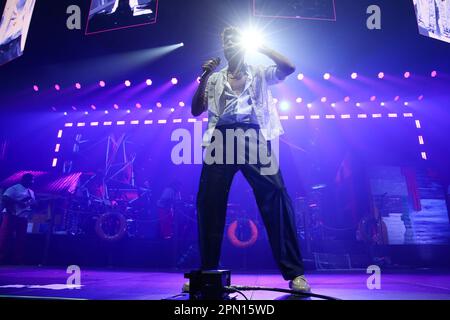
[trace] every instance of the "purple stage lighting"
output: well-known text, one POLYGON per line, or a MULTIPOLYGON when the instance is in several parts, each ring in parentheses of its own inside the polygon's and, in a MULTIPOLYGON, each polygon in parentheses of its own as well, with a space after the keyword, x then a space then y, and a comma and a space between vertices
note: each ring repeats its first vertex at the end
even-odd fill
POLYGON ((297 77, 298 80, 301 81, 304 79, 304 74, 303 73, 299 73, 297 77))
POLYGON ((80 83, 76 83, 75 86, 76 89, 81 89, 81 84, 80 83))
POLYGON ((424 95, 420 95, 418 98, 419 101, 422 101, 424 99, 424 95))
POLYGON ((385 106, 385 102, 381 102, 380 105, 380 106, 384 107, 385 106))
POLYGON ((171 83, 174 85, 178 84, 178 79, 174 77, 174 78, 171 79, 171 83))
POLYGON ((107 110, 104 111, 105 114, 109 114, 109 111, 107 110))
POLYGON ((124 83, 126 87, 130 87, 131 86, 131 82, 128 80, 127 79, 124 83))
POLYGON ((96 110, 96 106, 92 104, 91 107, 92 110, 96 110))
POLYGON ((329 80, 331 77, 330 73, 325 73, 323 76, 323 77, 325 80, 329 80))
POLYGON ((433 78, 437 77, 437 71, 433 70, 431 73, 431 77, 433 78))
POLYGON ((348 96, 347 95, 344 99, 344 102, 348 103, 350 101, 350 97, 348 96))
POLYGON ((378 74, 378 78, 381 79, 383 79, 385 75, 384 72, 379 72, 378 74))
POLYGON ((331 103, 331 107, 334 107, 332 108, 336 107, 336 103, 331 103))
POLYGON ((152 84, 152 80, 151 79, 147 79, 146 81, 146 85, 149 86, 153 85, 152 84))
POLYGON ((59 84, 55 84, 54 86, 55 90, 59 91, 61 89, 59 84))
POLYGON ((303 99, 301 97, 297 97, 299 98, 296 98, 296 103, 300 103, 299 104, 303 102, 303 99))
POLYGON ((175 108, 171 108, 170 111, 173 112, 175 111, 175 108))
POLYGON ((62 113, 65 115, 63 116, 67 116, 68 113, 66 112, 62 113))
POLYGON ((137 109, 141 109, 142 105, 140 103, 136 103, 136 105, 135 105, 137 109))
POLYGON ((376 96, 371 96, 370 99, 371 103, 372 102, 376 101, 376 96))
POLYGON ((113 105, 114 109, 118 110, 119 109, 119 105, 117 104, 115 104, 113 105))
POLYGON ((85 111, 84 114, 87 115, 90 113, 87 111, 85 111))
POLYGON ((157 102, 156 105, 157 108, 161 108, 162 107, 162 103, 161 102, 157 102))
POLYGON ((39 91, 39 87, 36 85, 34 85, 33 88, 34 91, 38 92, 39 91))
POLYGON ((126 111, 129 115, 131 112, 131 110, 129 109, 126 111))
POLYGON ((358 101, 356 104, 357 107, 360 107, 361 105, 360 101, 359 103, 358 101))
POLYGON ((400 100, 400 96, 396 95, 398 96, 395 96, 394 101, 396 101, 396 102, 400 100))
POLYGON ((353 79, 357 79, 358 75, 356 72, 354 72, 351 74, 351 78, 353 79))
POLYGON ((410 78, 411 74, 411 73, 407 71, 407 72, 404 73, 404 78, 406 79, 410 78))
POLYGON ((321 100, 322 104, 323 103, 327 102, 327 97, 322 97, 321 100))
POLYGON ((180 101, 178 105, 180 106, 178 107, 184 107, 185 105, 186 104, 182 101, 180 101))
POLYGON ((409 104, 409 102, 405 101, 404 104, 406 106, 410 105, 409 104))
POLYGON ((103 81, 99 81, 99 86, 101 87, 105 87, 106 85, 105 81, 101 80, 103 81))
POLYGON ((312 108, 312 103, 308 103, 307 106, 308 108, 312 108))

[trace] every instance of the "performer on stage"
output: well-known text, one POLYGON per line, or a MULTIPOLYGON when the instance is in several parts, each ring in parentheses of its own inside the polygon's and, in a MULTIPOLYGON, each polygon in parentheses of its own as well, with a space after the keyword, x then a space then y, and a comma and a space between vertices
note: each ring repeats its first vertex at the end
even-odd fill
POLYGON ((34 204, 35 200, 34 192, 31 188, 34 182, 34 177, 30 173, 22 175, 21 182, 7 189, 3 194, 2 200, 5 211, 0 229, 0 264, 5 263, 8 253, 9 245, 13 245, 13 263, 18 264, 23 263, 24 252, 26 232, 27 230, 28 215, 31 209, 31 205, 34 204))
MULTIPOLYGON (((281 172, 278 167, 272 174, 261 174, 265 165, 258 156, 256 163, 247 160, 243 165, 237 159, 250 159, 253 150, 266 146, 266 154, 270 154, 272 163, 277 161, 271 151, 271 141, 279 136, 283 130, 268 86, 279 83, 295 71, 295 66, 283 55, 265 46, 260 46, 259 51, 273 61, 274 65, 262 68, 245 63, 245 53, 241 45, 241 31, 233 27, 226 27, 222 34, 223 49, 228 66, 218 72, 213 72, 219 63, 218 59, 207 61, 203 66, 204 73, 192 102, 192 115, 197 116, 208 110, 208 129, 204 136, 204 144, 207 154, 214 151, 207 149, 222 143, 223 158, 227 160, 210 163, 204 161, 200 180, 197 202, 200 253, 202 270, 218 269, 225 222, 228 194, 235 173, 240 170, 252 188, 266 228, 274 257, 285 280, 289 281, 290 288, 300 292, 310 292, 310 287, 304 275, 304 269, 297 239, 293 206, 284 184, 281 172), (258 140, 245 143, 244 154, 236 154, 236 147, 228 145, 229 141, 223 137, 222 142, 216 141, 217 134, 222 133, 224 137, 229 130, 248 130, 253 129, 258 132, 258 140), (234 160, 232 164, 228 161, 230 157, 234 160)), ((189 290, 186 283, 183 290, 189 290)))

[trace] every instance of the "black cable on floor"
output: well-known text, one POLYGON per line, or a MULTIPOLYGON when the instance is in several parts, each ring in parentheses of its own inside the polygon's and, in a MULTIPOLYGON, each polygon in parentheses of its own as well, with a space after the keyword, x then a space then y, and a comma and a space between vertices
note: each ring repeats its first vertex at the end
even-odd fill
POLYGON ((228 287, 224 288, 231 291, 236 291, 237 293, 237 290, 242 291, 270 291, 286 293, 296 295, 321 299, 326 300, 340 300, 340 299, 329 296, 312 293, 300 292, 288 289, 275 288, 263 287, 238 286, 237 286, 232 286, 228 287))

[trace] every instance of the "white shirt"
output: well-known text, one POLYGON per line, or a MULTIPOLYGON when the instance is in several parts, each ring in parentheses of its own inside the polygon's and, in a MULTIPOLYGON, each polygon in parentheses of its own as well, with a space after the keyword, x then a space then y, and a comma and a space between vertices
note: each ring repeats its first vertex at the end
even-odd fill
MULTIPOLYGON (((268 86, 281 82, 276 75, 277 66, 273 65, 268 67, 255 66, 247 65, 247 82, 243 93, 240 95, 241 99, 238 103, 234 100, 228 105, 230 113, 223 114, 223 106, 221 98, 227 91, 227 76, 228 68, 225 68, 218 72, 213 73, 209 78, 206 87, 206 95, 208 107, 208 128, 203 137, 203 146, 209 146, 215 128, 223 117, 228 120, 227 115, 233 115, 235 119, 240 119, 236 114, 245 115, 251 108, 254 112, 256 121, 260 128, 261 132, 266 140, 271 140, 284 133, 272 95, 268 86), (253 104, 245 106, 245 102, 250 100, 245 98, 247 93, 253 104)), ((244 118, 250 119, 244 115, 244 118)))
MULTIPOLYGON (((22 184, 18 183, 18 184, 14 185, 7 189, 6 190, 3 194, 3 195, 8 197, 16 201, 21 201, 27 199, 31 199, 35 202, 35 195, 33 191, 33 190, 24 187, 22 184)), ((16 207, 16 215, 20 215, 22 212, 30 210, 30 206, 24 208, 16 207)))

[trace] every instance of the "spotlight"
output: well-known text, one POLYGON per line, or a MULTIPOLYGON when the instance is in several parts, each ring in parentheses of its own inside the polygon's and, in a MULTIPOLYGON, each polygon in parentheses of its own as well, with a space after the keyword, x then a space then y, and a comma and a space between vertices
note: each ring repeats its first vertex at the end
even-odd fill
POLYGON ((334 107, 332 108, 336 107, 336 103, 331 103, 331 107, 334 107))
POLYGON ((384 72, 379 72, 378 74, 378 78, 381 79, 383 79, 385 75, 384 72))
POLYGON ((126 87, 130 87, 131 86, 131 82, 128 80, 127 79, 124 83, 126 87))
POLYGON ((131 112, 131 110, 129 109, 126 111, 129 115, 131 112))
POLYGON ((67 116, 68 113, 66 112, 62 113, 65 115, 63 116, 67 116))
POLYGON ((300 103, 298 104, 302 103, 303 99, 301 97, 297 97, 299 98, 296 98, 296 103, 300 103))
POLYGON ((178 84, 178 79, 174 77, 174 78, 171 79, 171 83, 174 85, 178 84))
POLYGON ((59 91, 60 89, 60 85, 59 84, 55 84, 54 86, 55 90, 59 91))
POLYGON ((107 110, 104 111, 105 114, 109 114, 109 111, 107 110))
POLYGON ((400 96, 396 95, 398 96, 395 96, 394 101, 396 101, 396 102, 400 100, 400 96))
POLYGON ((280 110, 284 111, 288 111, 290 107, 290 105, 288 101, 282 101, 280 104, 280 110))
POLYGON ((370 101, 374 102, 375 100, 376 102, 376 96, 371 96, 370 99, 370 101))
POLYGON ((350 101, 350 97, 348 96, 347 95, 344 99, 344 102, 348 103, 350 101))
POLYGON ((135 103, 137 104, 135 105, 137 109, 139 109, 143 106, 139 103, 135 103))
POLYGON ((147 79, 146 82, 147 86, 151 86, 152 84, 152 80, 151 79, 147 79))
POLYGON ((351 74, 351 78, 353 79, 357 79, 358 75, 356 72, 354 72, 351 74))
POLYGON ((162 103, 161 102, 157 102, 156 104, 157 108, 161 108, 162 107, 162 103))
POLYGON ((34 85, 33 88, 34 91, 37 92, 39 91, 39 87, 36 85, 34 85))
POLYGON ((385 106, 385 102, 381 102, 380 105, 380 106, 384 107, 385 106))
POLYGON ((325 73, 323 76, 323 77, 325 80, 329 80, 331 77, 330 73, 325 73))
POLYGON ((433 70, 431 73, 431 77, 433 78, 437 77, 437 71, 433 70))
POLYGON ((75 86, 76 89, 81 89, 81 84, 80 83, 76 83, 75 86))
POLYGON ((119 105, 117 104, 115 104, 113 105, 114 109, 118 110, 119 109, 119 105))
POLYGON ((241 37, 240 46, 247 52, 254 52, 258 50, 262 45, 264 41, 263 37, 261 32, 253 28, 249 28, 251 29, 244 30, 241 35, 241 37))
POLYGON ((298 80, 301 81, 304 79, 304 74, 303 73, 299 73, 297 77, 298 80))
POLYGON ((327 97, 322 97, 321 100, 322 104, 323 103, 327 102, 327 97))
POLYGON ((178 105, 181 107, 184 107, 185 105, 186 104, 182 101, 180 101, 178 105))
POLYGON ((407 72, 404 73, 404 78, 406 79, 410 78, 411 74, 411 73, 407 71, 407 72))
POLYGON ((170 111, 173 112, 176 110, 173 108, 171 108, 170 111))
POLYGON ((148 112, 151 113, 154 111, 151 109, 149 109, 148 112))
POLYGON ((87 115, 90 113, 87 111, 85 111, 84 114, 87 115))
POLYGON ((73 106, 72 107, 71 106, 72 110, 77 111, 77 107, 73 106))
POLYGON ((359 103, 358 101, 356 104, 357 107, 360 107, 361 105, 360 101, 359 103))
POLYGON ((91 107, 92 110, 96 110, 96 106, 92 104, 91 107))
POLYGON ((201 77, 197 77, 197 83, 200 83, 201 79, 201 77))
POLYGON ((105 87, 106 84, 105 81, 101 80, 103 81, 99 81, 99 86, 101 87, 105 87))
POLYGON ((273 98, 273 101, 276 105, 278 103, 278 99, 277 98, 273 98))
POLYGON ((308 108, 312 108, 312 103, 308 103, 307 106, 308 108))
POLYGON ((409 104, 409 102, 405 101, 404 104, 406 106, 410 105, 409 104))
POLYGON ((424 99, 424 95, 420 95, 418 98, 419 101, 422 101, 424 99))
POLYGON ((184 43, 182 42, 178 44, 182 47, 184 46, 184 43))

